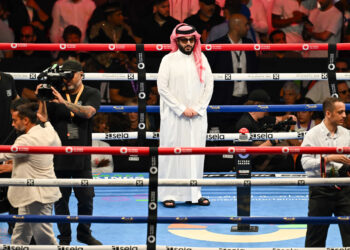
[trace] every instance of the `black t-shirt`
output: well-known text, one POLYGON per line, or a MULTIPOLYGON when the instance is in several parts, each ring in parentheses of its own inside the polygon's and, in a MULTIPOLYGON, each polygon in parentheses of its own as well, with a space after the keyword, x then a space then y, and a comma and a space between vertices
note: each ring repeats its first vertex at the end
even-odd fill
POLYGON ((249 113, 244 113, 241 117, 236 124, 235 129, 236 132, 240 132, 238 131, 242 128, 246 128, 248 129, 250 133, 259 132, 263 132, 264 124, 275 124, 276 120, 276 118, 271 116, 267 116, 257 121, 255 121, 249 113))
POLYGON ((0 110, 0 115, 1 119, 0 126, 0 145, 11 145, 15 137, 15 133, 13 132, 12 123, 12 118, 10 112, 10 107, 12 100, 16 99, 17 93, 13 77, 11 75, 4 73, 0 73, 0 101, 1 105, 0 110))
MULTIPOLYGON (((88 119, 80 117, 75 114, 72 119, 69 109, 64 104, 48 103, 47 107, 50 120, 58 134, 61 140, 63 146, 92 146, 92 118, 88 119), (68 134, 68 128, 69 124, 78 128, 78 139, 69 139, 68 134)), ((76 155, 72 156, 68 155, 55 155, 54 160, 54 164, 55 170, 81 170, 90 168, 90 155, 76 155)), ((98 111, 101 99, 99 91, 96 89, 85 85, 77 104, 84 106, 92 106, 98 111)), ((71 102, 74 103, 77 95, 70 95, 71 102)), ((62 97, 66 99, 66 95, 62 93, 62 97)))

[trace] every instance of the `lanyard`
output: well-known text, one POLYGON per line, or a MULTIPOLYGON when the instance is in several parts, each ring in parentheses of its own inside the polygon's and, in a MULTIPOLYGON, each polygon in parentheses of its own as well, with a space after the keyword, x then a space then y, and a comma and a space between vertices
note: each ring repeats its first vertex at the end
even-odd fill
MULTIPOLYGON (((306 131, 309 131, 311 124, 312 120, 310 120, 310 122, 308 124, 306 131)), ((297 125, 298 129, 302 128, 301 127, 300 123, 298 120, 297 125)))
MULTIPOLYGON (((83 83, 75 99, 74 104, 78 104, 77 103, 84 89, 84 86, 83 83)), ((72 103, 71 100, 70 96, 67 92, 66 94, 66 97, 68 102, 71 103, 72 103)), ((71 111, 70 113, 72 118, 74 117, 74 113, 71 111)))
POLYGON ((242 51, 240 51, 238 55, 235 50, 234 53, 236 57, 238 66, 237 64, 237 73, 242 73, 241 62, 242 51))

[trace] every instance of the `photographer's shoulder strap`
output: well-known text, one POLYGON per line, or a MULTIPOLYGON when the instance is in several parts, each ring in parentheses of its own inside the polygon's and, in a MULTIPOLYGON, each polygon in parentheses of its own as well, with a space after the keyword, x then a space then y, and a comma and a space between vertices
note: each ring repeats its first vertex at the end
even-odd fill
MULTIPOLYGON (((84 89, 84 85, 82 84, 80 89, 75 99, 74 104, 77 104, 84 89)), ((72 103, 71 100, 70 96, 67 92, 66 94, 66 97, 68 102, 71 103, 72 103)), ((75 116, 73 112, 70 112, 72 118, 73 117, 75 116)))

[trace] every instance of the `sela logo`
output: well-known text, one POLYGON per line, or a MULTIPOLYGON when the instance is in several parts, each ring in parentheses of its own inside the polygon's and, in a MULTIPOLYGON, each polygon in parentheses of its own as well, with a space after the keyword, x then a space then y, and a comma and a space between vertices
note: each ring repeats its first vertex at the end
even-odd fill
POLYGON ((129 138, 129 134, 126 132, 121 132, 117 133, 106 133, 105 135, 105 139, 127 139, 129 138))
POLYGON ((34 179, 27 179, 27 186, 34 186, 34 179))
POLYGON ((273 134, 269 133, 252 133, 251 136, 252 139, 271 139, 273 138, 273 134))
POLYGON ((34 73, 30 73, 29 76, 30 79, 37 79, 36 74, 34 73))
POLYGON ((223 140, 225 139, 225 135, 216 133, 215 134, 213 133, 209 133, 211 134, 207 134, 207 140, 223 140))
POLYGON ((280 77, 280 75, 278 74, 273 74, 273 78, 274 80, 278 80, 280 77))
POLYGON ((2 249, 5 250, 29 250, 29 247, 25 246, 16 246, 2 245, 2 249))
POLYGON ((225 80, 231 80, 231 74, 225 74, 225 80))
POLYGON ((75 246, 57 246, 58 248, 56 249, 61 250, 81 250, 85 249, 83 247, 75 246))

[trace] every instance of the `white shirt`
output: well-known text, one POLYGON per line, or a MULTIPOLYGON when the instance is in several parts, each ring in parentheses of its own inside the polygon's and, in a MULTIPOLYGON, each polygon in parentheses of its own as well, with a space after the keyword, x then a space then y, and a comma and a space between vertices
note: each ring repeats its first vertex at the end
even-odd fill
POLYGON ((52 18, 53 22, 50 31, 50 38, 51 42, 56 43, 64 42, 62 36, 65 28, 70 25, 75 25, 81 30, 82 34, 82 41, 85 41, 87 25, 90 18, 92 14, 96 7, 95 3, 91 0, 81 0, 76 3, 70 0, 59 0, 54 3, 52 14, 52 18))
MULTIPOLYGON (((328 40, 324 41, 312 38, 310 41, 312 43, 328 43, 330 44, 335 43, 339 43, 341 38, 341 31, 343 23, 343 18, 342 14, 336 7, 332 6, 331 8, 325 11, 322 11, 317 8, 310 11, 309 19, 313 25, 313 32, 318 33, 322 32, 327 31, 332 33, 328 40)), ((311 50, 309 54, 310 57, 328 57, 328 51, 315 51, 311 50)))
MULTIPOLYGON (((5 161, 13 158, 13 163, 12 178, 45 179, 56 179, 53 163, 53 154, 30 154, 8 153, 0 153, 0 161, 5 161)), ((30 204, 34 202, 39 202, 44 204, 48 203, 52 203, 58 200, 62 196, 58 187, 41 187, 37 186, 29 187, 9 186, 8 193, 8 199, 13 207, 22 207, 30 204)), ((34 126, 25 134, 18 137, 13 145, 16 146, 61 146, 61 142, 58 135, 52 126, 50 122, 46 122, 44 128, 39 125, 34 126)))
MULTIPOLYGON (((350 137, 349 130, 339 125, 336 132, 332 137, 323 120, 322 122, 314 127, 308 131, 304 138, 303 142, 301 146, 304 147, 316 146, 323 147, 350 147, 350 137)), ((320 154, 303 154, 301 161, 304 169, 308 177, 321 177, 320 167, 321 159, 320 154)), ((343 165, 335 162, 331 162, 326 165, 327 170, 333 167, 339 168, 343 165)))
MULTIPOLYGON (((246 68, 247 63, 245 51, 231 51, 232 62, 233 66, 233 72, 236 73, 246 73, 247 71, 247 66, 246 68)), ((248 93, 246 81, 235 81, 234 87, 232 95, 236 97, 240 97, 246 95, 248 93)), ((231 39, 229 35, 228 37, 229 39, 232 44, 235 44, 231 39)), ((242 40, 240 38, 240 41, 236 44, 241 44, 242 40)))

